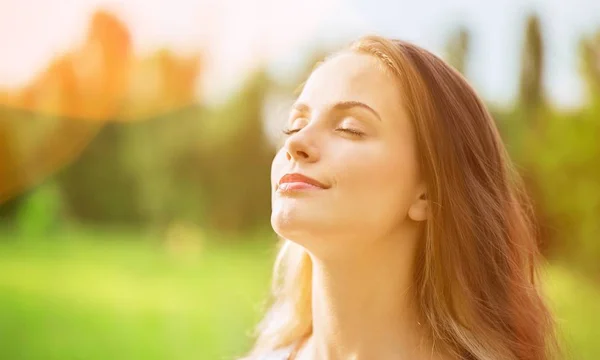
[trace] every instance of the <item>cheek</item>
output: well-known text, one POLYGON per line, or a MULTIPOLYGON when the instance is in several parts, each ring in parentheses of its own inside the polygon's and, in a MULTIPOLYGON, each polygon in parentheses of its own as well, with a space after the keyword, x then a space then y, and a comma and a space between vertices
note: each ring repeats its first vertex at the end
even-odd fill
POLYGON ((385 151, 387 152, 376 152, 362 158, 356 158, 349 162, 339 177, 340 187, 346 198, 357 204, 363 213, 374 221, 379 218, 383 221, 396 219, 399 213, 401 217, 408 209, 415 181, 416 172, 412 161, 397 152, 385 151))

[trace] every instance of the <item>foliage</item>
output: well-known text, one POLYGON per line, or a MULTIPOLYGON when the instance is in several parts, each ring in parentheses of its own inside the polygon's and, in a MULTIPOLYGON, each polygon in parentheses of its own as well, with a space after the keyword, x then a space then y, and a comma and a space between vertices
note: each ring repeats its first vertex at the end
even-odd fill
POLYGON ((445 52, 445 60, 457 70, 465 76, 467 73, 468 57, 471 45, 471 35, 469 31, 466 27, 461 27, 455 31, 447 41, 445 52))
MULTIPOLYGON (((520 107, 523 109, 531 116, 542 106, 545 100, 544 95, 544 86, 543 77, 545 60, 544 53, 544 45, 542 36, 541 23, 538 15, 530 15, 527 19, 524 38, 520 79, 519 98, 520 107)), ((540 119, 531 118, 532 122, 540 119)))

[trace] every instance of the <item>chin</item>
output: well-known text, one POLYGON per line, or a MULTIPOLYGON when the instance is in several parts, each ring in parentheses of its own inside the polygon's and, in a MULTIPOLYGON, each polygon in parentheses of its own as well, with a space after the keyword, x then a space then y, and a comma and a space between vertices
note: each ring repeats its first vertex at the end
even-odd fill
POLYGON ((352 247, 354 240, 352 236, 346 230, 346 226, 340 226, 340 221, 336 221, 322 217, 317 215, 315 211, 309 212, 273 212, 271 216, 271 224, 273 229, 279 236, 292 242, 302 247, 317 257, 323 258, 336 257, 345 253, 348 246, 352 247))
POLYGON ((316 239, 323 239, 326 233, 330 231, 327 227, 323 218, 318 216, 314 211, 303 211, 306 209, 290 208, 275 208, 271 215, 271 225, 273 229, 279 236, 298 243, 302 245, 306 245, 316 239))
POLYGON ((271 225, 274 231, 280 236, 292 240, 300 235, 312 226, 313 221, 301 212, 287 209, 282 209, 278 210, 274 210, 271 215, 271 225))

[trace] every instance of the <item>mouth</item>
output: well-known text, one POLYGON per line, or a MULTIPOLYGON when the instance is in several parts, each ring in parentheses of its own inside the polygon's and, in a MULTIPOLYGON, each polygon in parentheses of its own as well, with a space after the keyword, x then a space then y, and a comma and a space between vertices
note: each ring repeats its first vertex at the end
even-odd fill
POLYGON ((317 180, 301 174, 297 173, 291 173, 283 176, 278 183, 277 190, 279 192, 285 193, 298 191, 309 190, 324 190, 330 187, 322 183, 317 180))

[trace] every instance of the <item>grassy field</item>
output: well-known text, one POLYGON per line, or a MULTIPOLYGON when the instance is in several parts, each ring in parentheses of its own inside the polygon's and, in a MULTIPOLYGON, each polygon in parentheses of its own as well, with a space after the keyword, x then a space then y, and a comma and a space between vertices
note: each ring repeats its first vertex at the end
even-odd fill
MULTIPOLYGON (((190 359, 229 360, 244 352, 250 344, 247 334, 257 319, 267 290, 275 242, 266 235, 266 240, 252 240, 236 244, 226 239, 219 245, 178 245, 167 248, 158 241, 140 241, 122 233, 103 233, 75 232, 44 239, 10 239, 0 242, 0 359, 13 360, 119 360, 186 360, 190 359)), ((560 320, 562 330, 568 340, 573 359, 600 359, 600 346, 597 341, 600 330, 600 291, 562 267, 549 268, 548 289, 560 320)))

